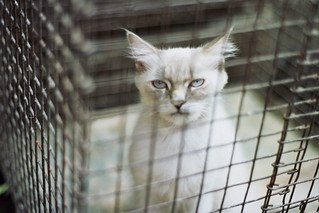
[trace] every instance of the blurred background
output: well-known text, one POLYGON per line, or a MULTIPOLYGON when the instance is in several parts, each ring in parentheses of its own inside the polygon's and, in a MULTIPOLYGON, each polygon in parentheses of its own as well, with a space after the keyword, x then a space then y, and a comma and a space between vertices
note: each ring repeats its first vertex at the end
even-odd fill
MULTIPOLYGON (((90 95, 90 100, 93 104, 93 109, 100 109, 109 106, 125 105, 136 102, 136 88, 124 80, 127 79, 132 80, 133 72, 132 73, 133 63, 124 57, 127 53, 127 43, 122 28, 127 28, 158 47, 198 46, 207 42, 224 32, 230 27, 235 26, 232 36, 240 51, 238 56, 227 63, 227 69, 231 84, 241 84, 245 80, 247 84, 262 82, 268 82, 271 77, 276 79, 293 78, 296 72, 296 62, 305 43, 305 33, 312 38, 307 45, 309 61, 318 56, 318 38, 315 34, 318 24, 316 20, 318 18, 314 11, 312 1, 268 1, 263 0, 257 1, 246 0, 182 1, 175 0, 157 1, 136 0, 138 1, 92 1, 95 9, 91 18, 82 25, 84 30, 93 41, 92 46, 96 51, 91 60, 94 68, 90 71, 94 79, 96 88, 94 94, 90 95), (312 32, 307 32, 310 19, 313 20, 312 32), (249 76, 245 77, 245 73, 248 68, 249 76), (271 76, 276 70, 276 76, 271 76)), ((308 66, 307 69, 315 69, 315 67, 308 66)), ((279 90, 284 90, 284 84, 279 90)))

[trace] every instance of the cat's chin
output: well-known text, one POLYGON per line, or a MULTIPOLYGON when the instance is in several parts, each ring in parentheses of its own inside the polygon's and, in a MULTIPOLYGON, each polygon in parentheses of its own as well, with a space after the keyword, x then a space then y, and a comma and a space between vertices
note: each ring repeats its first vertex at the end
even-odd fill
POLYGON ((191 114, 187 112, 183 112, 177 111, 178 112, 171 113, 170 116, 175 116, 175 117, 179 116, 183 116, 186 117, 190 115, 191 114))
POLYGON ((199 116, 185 112, 175 112, 173 113, 164 115, 163 118, 169 123, 176 126, 181 126, 189 124, 189 122, 191 122, 195 121, 199 119, 199 116))

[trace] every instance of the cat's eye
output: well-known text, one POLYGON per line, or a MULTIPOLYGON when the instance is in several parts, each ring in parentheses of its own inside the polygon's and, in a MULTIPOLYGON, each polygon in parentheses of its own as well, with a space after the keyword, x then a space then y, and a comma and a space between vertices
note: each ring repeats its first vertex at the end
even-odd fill
POLYGON ((204 81, 204 79, 196 79, 192 81, 189 85, 191 87, 199 87, 203 85, 204 81))
POLYGON ((163 89, 167 88, 167 84, 163 81, 159 80, 156 80, 152 81, 152 85, 156 88, 159 89, 163 89))

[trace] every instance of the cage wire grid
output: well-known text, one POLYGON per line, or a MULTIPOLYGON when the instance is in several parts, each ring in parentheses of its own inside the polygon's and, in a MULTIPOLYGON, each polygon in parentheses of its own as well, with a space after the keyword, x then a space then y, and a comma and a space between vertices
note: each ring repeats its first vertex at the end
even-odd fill
POLYGON ((77 24, 74 20, 79 14, 69 1, 1 1, 1 95, 1 168, 10 184, 18 212, 56 212, 75 211, 78 207, 79 196, 83 190, 82 168, 86 155, 84 149, 86 138, 86 129, 85 122, 86 118, 85 107, 82 97, 86 89, 82 82, 86 77, 86 71, 81 63, 84 53, 71 36, 79 31, 77 24))
POLYGON ((318 0, 282 0, 278 1, 264 0, 206 0, 202 1, 190 0, 185 1, 173 0, 159 1, 135 0, 128 1, 76 0, 39 0, 35 1, 13 0, 0 0, 0 46, 1 61, 0 78, 0 166, 9 184, 18 212, 152 212, 153 207, 171 204, 173 213, 181 201, 213 193, 219 198, 212 212, 319 212, 319 186, 318 182, 319 158, 319 138, 318 117, 319 113, 318 66, 319 45, 318 40, 318 0), (127 44, 124 32, 117 28, 124 27, 131 30, 158 47, 203 45, 233 25, 235 26, 232 36, 240 50, 238 56, 225 62, 230 81, 222 94, 229 111, 229 116, 214 119, 212 123, 231 121, 236 125, 233 140, 225 144, 214 144, 203 149, 190 152, 180 151, 164 159, 156 159, 152 156, 148 161, 131 164, 126 160, 127 150, 140 107, 137 90, 134 85, 133 63, 125 57, 127 44), (230 155, 229 163, 213 168, 205 168, 200 174, 181 175, 182 157, 198 152, 211 150, 221 152, 226 150, 230 155), (179 197, 178 182, 196 175, 202 175, 202 182, 209 173, 219 174, 224 183, 209 190, 202 188, 194 197, 179 197), (176 177, 158 182, 152 182, 152 167, 154 163, 169 159, 177 159, 176 177), (160 203, 151 203, 152 188, 168 182, 176 182, 173 199, 160 203), (141 185, 130 185, 128 179, 130 167, 149 165, 148 181, 141 185), (126 206, 127 195, 138 192, 145 189, 145 204, 136 209, 126 206), (244 168, 249 168, 244 179, 234 177, 234 172, 244 168), (237 159, 238 149, 245 149, 245 158, 237 159))

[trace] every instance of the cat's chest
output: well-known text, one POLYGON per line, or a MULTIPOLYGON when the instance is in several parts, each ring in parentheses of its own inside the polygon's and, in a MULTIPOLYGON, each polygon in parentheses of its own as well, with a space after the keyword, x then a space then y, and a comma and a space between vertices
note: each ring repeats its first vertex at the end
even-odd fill
MULTIPOLYGON (((169 129, 159 129, 156 133, 145 135, 142 137, 134 139, 130 151, 130 159, 131 163, 146 162, 153 158, 153 175, 156 180, 163 180, 173 178, 176 176, 177 167, 180 167, 180 175, 185 176, 200 172, 204 165, 207 142, 207 131, 205 135, 202 129, 183 130, 169 129)), ((147 167, 142 166, 136 169, 138 175, 145 173, 147 167)))
POLYGON ((142 125, 145 123, 138 123, 140 124, 133 134, 133 140, 130 149, 129 161, 134 165, 139 165, 133 167, 132 170, 137 179, 143 182, 147 176, 148 167, 147 166, 149 161, 152 160, 153 174, 153 178, 157 180, 164 180, 176 177, 176 172, 179 171, 181 176, 191 176, 194 174, 199 174, 203 169, 206 161, 208 168, 215 168, 220 160, 215 157, 215 153, 208 155, 212 149, 210 147, 218 141, 220 142, 225 140, 224 135, 228 135, 222 133, 226 126, 212 126, 209 121, 207 124, 200 124, 179 129, 175 128, 158 128, 154 130, 148 125, 142 125), (210 156, 207 161, 206 155, 210 156), (215 127, 223 127, 221 129, 215 127))
POLYGON ((176 158, 181 152, 185 159, 190 156, 189 158, 201 158, 201 156, 207 146, 209 138, 209 127, 205 125, 196 127, 180 128, 171 128, 159 129, 155 132, 142 133, 143 137, 134 138, 131 150, 135 156, 135 158, 139 158, 139 160, 147 160, 151 157, 155 159, 176 158), (153 153, 153 157, 149 155, 153 153))
POLYGON ((193 152, 200 149, 206 147, 208 138, 207 137, 208 133, 206 129, 207 128, 201 127, 203 128, 197 128, 181 129, 168 131, 164 131, 159 134, 157 145, 159 156, 162 152, 174 154, 181 152, 187 154, 185 153, 193 152))

